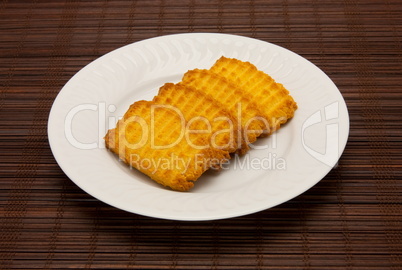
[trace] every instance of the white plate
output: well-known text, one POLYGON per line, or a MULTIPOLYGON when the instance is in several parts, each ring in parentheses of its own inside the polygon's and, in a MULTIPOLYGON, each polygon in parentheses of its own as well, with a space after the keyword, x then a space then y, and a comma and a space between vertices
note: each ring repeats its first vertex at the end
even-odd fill
POLYGON ((349 127, 348 111, 343 98, 334 83, 317 67, 302 57, 284 48, 262 41, 245 37, 225 34, 194 33, 164 36, 150 39, 131 44, 106 54, 83 68, 64 86, 55 100, 49 116, 48 131, 50 145, 57 162, 70 179, 85 191, 100 200, 123 210, 147 216, 178 220, 210 220, 240 216, 269 208, 287 201, 309 189, 324 177, 337 162, 347 142, 349 127), (257 145, 264 149, 251 149, 245 157, 232 159, 228 169, 217 172, 206 172, 190 192, 176 192, 160 186, 138 171, 130 169, 104 148, 103 137, 109 125, 113 127, 116 119, 124 114, 130 104, 141 99, 150 100, 157 92, 158 88, 166 82, 178 82, 186 71, 195 68, 208 68, 222 55, 249 61, 281 83, 289 90, 299 106, 294 118, 271 137, 259 139, 257 145))

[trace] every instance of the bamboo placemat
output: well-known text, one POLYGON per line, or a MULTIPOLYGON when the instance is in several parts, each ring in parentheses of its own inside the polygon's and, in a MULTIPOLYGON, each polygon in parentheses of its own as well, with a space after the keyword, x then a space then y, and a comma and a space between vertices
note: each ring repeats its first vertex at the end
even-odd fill
POLYGON ((402 2, 397 0, 333 1, 304 0, 168 1, 0 1, 0 147, 0 215, 1 219, 0 254, 1 269, 62 269, 66 268, 119 269, 133 268, 144 269, 297 269, 402 269, 401 204, 401 159, 402 61, 401 54, 402 2), (313 188, 293 200, 271 209, 239 218, 206 222, 183 222, 154 219, 124 212, 98 201, 85 193, 66 177, 54 160, 47 141, 47 118, 52 102, 66 81, 88 63, 107 52, 132 42, 160 35, 186 32, 220 32, 248 36, 277 44, 292 50, 313 62, 331 77, 343 94, 349 109, 351 129, 348 145, 337 167, 313 188))

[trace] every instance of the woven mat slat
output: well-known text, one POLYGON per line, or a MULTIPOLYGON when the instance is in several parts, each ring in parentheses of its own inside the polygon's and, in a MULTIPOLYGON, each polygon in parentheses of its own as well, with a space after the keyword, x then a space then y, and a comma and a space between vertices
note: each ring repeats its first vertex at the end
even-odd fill
POLYGON ((0 269, 226 269, 401 269, 402 239, 402 164, 402 83, 402 2, 397 0, 324 1, 306 0, 167 1, 163 0, 138 1, 106 0, 84 1, 0 1, 0 269), (309 60, 326 72, 339 88, 347 103, 351 125, 349 141, 337 167, 313 188, 285 204, 247 216, 218 221, 184 222, 154 219, 124 212, 100 202, 81 190, 61 171, 50 150, 46 134, 48 114, 54 98, 66 82, 84 66, 103 54, 130 43, 161 35, 188 32, 220 32, 257 38, 288 48, 309 60))

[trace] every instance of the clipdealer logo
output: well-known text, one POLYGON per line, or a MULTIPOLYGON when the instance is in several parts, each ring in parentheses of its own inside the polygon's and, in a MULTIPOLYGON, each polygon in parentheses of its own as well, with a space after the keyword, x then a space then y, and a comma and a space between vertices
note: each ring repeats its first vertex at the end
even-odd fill
POLYGON ((338 122, 325 124, 325 123, 335 119, 339 119, 339 103, 340 102, 336 101, 324 107, 324 112, 320 111, 322 110, 316 112, 306 119, 302 126, 302 137, 301 139, 303 147, 310 155, 319 161, 329 166, 333 166, 339 158, 339 126, 338 122), (320 123, 324 123, 325 125, 326 138, 325 141, 325 150, 323 154, 309 147, 306 143, 306 137, 305 135, 308 128, 320 123))
MULTIPOLYGON (((165 104, 154 104, 150 106, 150 123, 147 123, 141 116, 133 115, 121 122, 121 128, 126 129, 131 123, 136 123, 141 126, 142 134, 139 142, 132 144, 127 141, 125 143, 132 149, 137 149, 142 147, 149 142, 152 149, 167 149, 176 145, 184 138, 190 146, 196 149, 204 149, 210 147, 209 145, 195 145, 190 138, 190 134, 211 134, 210 143, 212 147, 221 149, 225 147, 217 144, 216 141, 220 134, 229 133, 232 139, 236 134, 238 139, 237 144, 241 144, 240 139, 245 139, 247 144, 253 149, 266 149, 267 145, 255 145, 247 141, 249 134, 258 133, 262 130, 255 130, 251 128, 257 121, 261 123, 264 128, 264 133, 270 133, 270 126, 268 122, 265 118, 258 116, 253 117, 245 121, 244 130, 239 126, 243 124, 241 112, 234 123, 228 116, 218 116, 211 120, 201 116, 196 116, 186 120, 181 111, 174 106, 165 104), (180 133, 176 140, 166 145, 156 145, 156 139, 155 132, 157 128, 155 125, 155 114, 157 109, 162 109, 169 111, 178 117, 180 124, 180 133), (228 124, 227 128, 222 130, 218 130, 212 133, 212 129, 213 123, 224 122, 228 124), (206 125, 206 129, 191 129, 192 124, 197 122, 206 125)), ((64 129, 65 137, 72 146, 82 150, 89 150, 97 148, 105 148, 102 142, 107 130, 115 128, 118 121, 122 117, 106 116, 108 112, 112 113, 116 111, 116 106, 112 105, 106 106, 106 103, 101 102, 97 104, 81 104, 71 109, 66 116, 64 123, 64 129), (98 120, 98 136, 97 140, 90 143, 83 143, 76 139, 73 133, 72 125, 75 117, 84 111, 92 111, 97 114, 98 120)), ((242 111, 240 102, 238 104, 237 112, 242 111)))
MULTIPOLYGON (((107 130, 114 128, 121 117, 111 116, 107 117, 107 113, 112 113, 116 111, 116 106, 112 104, 107 106, 103 101, 97 104, 81 104, 71 109, 66 116, 64 123, 64 129, 65 137, 72 146, 84 150, 89 150, 97 148, 106 148, 102 142, 107 130), (75 116, 84 111, 88 110, 98 114, 98 140, 90 143, 84 143, 77 140, 74 136, 72 126, 75 116)), ((331 121, 339 118, 339 102, 337 101, 326 106, 321 110, 314 113, 305 120, 301 128, 301 139, 302 145, 307 153, 319 161, 328 166, 333 166, 339 158, 339 125, 337 121, 331 121), (325 152, 321 153, 308 146, 306 142, 306 131, 312 126, 320 123, 324 125, 326 135, 325 142, 325 152)), ((242 162, 237 162, 239 169, 243 168, 245 163, 253 163, 257 164, 256 160, 251 161, 245 157, 242 162)), ((277 140, 275 132, 269 136, 272 144, 271 147, 276 148, 277 140)), ((250 148, 255 149, 268 149, 269 145, 256 145, 250 144, 250 148)), ((174 107, 173 110, 181 117, 182 125, 186 127, 186 122, 180 111, 174 107)), ((275 160, 281 159, 279 163, 281 168, 287 168, 283 158, 274 156, 275 160)), ((187 138, 188 131, 184 129, 181 133, 181 138, 187 138)), ((146 125, 145 121, 135 118, 141 125, 146 125)), ((151 131, 155 128, 151 122, 151 131)), ((163 149, 159 146, 155 146, 155 149, 163 149)), ((144 138, 141 138, 141 142, 144 144, 144 138)), ((151 143, 154 142, 151 135, 151 143)), ((271 161, 273 156, 268 157, 271 161)), ((173 145, 167 145, 168 148, 173 145)), ((170 105, 168 109, 172 109, 170 105)), ((194 133, 198 132, 193 130, 194 133)), ((264 167, 262 164, 260 167, 264 167)))

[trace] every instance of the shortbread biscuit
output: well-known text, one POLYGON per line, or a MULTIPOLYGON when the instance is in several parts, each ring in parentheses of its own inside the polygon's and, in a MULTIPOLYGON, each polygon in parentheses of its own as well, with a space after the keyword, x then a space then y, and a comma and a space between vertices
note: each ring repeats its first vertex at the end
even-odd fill
POLYGON ((179 84, 167 83, 160 88, 158 95, 154 97, 153 102, 160 104, 168 104, 173 106, 181 112, 187 123, 186 129, 189 135, 187 136, 190 144, 193 133, 202 132, 210 143, 210 147, 221 149, 229 154, 237 151, 241 144, 240 127, 235 117, 219 102, 208 95, 194 88, 179 84), (204 128, 198 131, 194 129, 194 125, 201 123, 204 128))
POLYGON ((210 70, 214 73, 224 77, 244 90, 244 95, 248 97, 253 101, 258 104, 258 108, 263 112, 264 116, 270 124, 270 131, 267 135, 280 128, 280 125, 285 123, 294 116, 294 113, 297 108, 297 105, 293 98, 289 95, 289 91, 281 84, 277 82, 267 74, 259 70, 252 64, 248 62, 244 62, 233 58, 222 57, 217 60, 210 70))
POLYGON ((242 145, 242 153, 245 153, 249 149, 248 144, 255 142, 260 135, 267 131, 268 125, 265 120, 264 115, 256 102, 253 101, 243 93, 243 89, 234 84, 225 78, 208 70, 195 69, 185 73, 180 84, 181 84, 193 87, 207 94, 224 105, 231 114, 241 123, 242 137, 246 143, 242 145))
POLYGON ((195 145, 207 147, 194 147, 188 143, 182 134, 185 123, 181 116, 171 107, 165 106, 149 101, 139 101, 130 106, 124 117, 118 123, 115 129, 109 130, 105 138, 106 146, 115 153, 126 163, 142 172, 159 183, 163 185, 179 191, 186 191, 193 187, 194 183, 202 174, 206 170, 221 163, 226 161, 228 157, 222 149, 215 149, 209 146, 206 137, 201 134, 195 134, 193 141, 195 145))

